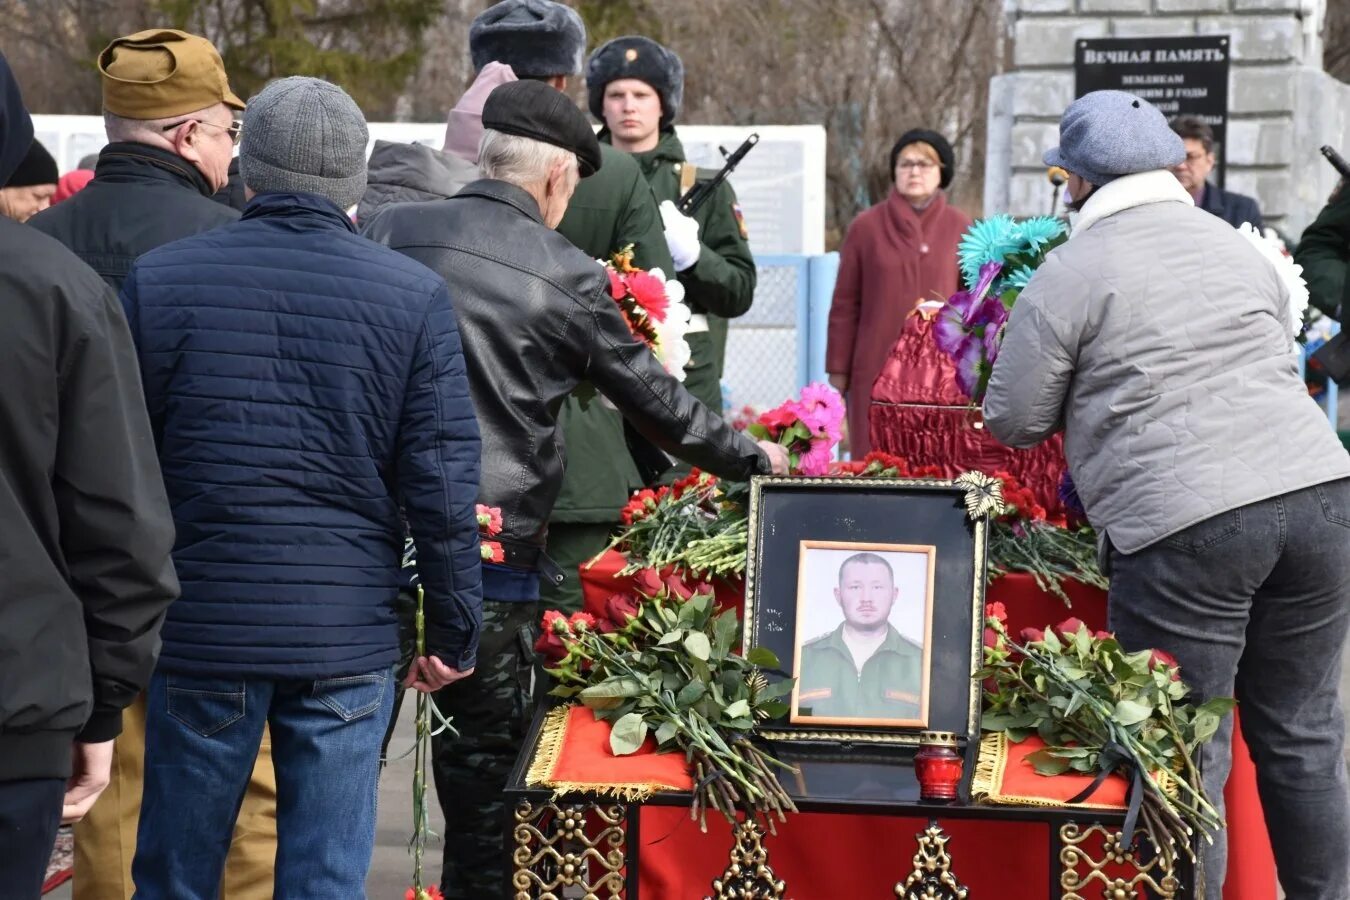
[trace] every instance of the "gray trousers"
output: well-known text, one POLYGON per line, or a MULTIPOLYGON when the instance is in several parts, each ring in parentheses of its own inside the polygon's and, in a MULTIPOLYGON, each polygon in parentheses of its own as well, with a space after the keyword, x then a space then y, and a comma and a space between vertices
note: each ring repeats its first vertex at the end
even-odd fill
MULTIPOLYGON (((1220 514, 1135 553, 1110 552, 1109 625, 1127 649, 1161 648, 1177 656, 1184 679, 1200 698, 1237 696, 1245 736, 1256 766, 1259 791, 1281 881, 1288 900, 1350 900, 1350 800, 1344 751, 1345 727, 1339 694, 1342 650, 1350 623, 1350 479, 1312 487, 1220 514)), ((1232 720, 1229 716, 1202 756, 1203 777, 1209 795, 1222 812, 1223 787, 1230 771, 1232 720)), ((1221 833, 1203 855, 1207 900, 1221 900, 1227 859, 1226 838, 1221 833)))

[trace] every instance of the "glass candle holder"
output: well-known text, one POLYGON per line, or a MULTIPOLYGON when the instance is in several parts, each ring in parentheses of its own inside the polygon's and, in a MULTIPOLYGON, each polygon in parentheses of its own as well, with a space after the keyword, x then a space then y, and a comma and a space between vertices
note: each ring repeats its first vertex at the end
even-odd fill
POLYGON ((958 751, 956 737, 952 732, 925 731, 920 733, 920 747, 915 756, 914 765, 920 788, 920 798, 925 801, 944 802, 954 801, 957 797, 963 769, 963 759, 958 751))

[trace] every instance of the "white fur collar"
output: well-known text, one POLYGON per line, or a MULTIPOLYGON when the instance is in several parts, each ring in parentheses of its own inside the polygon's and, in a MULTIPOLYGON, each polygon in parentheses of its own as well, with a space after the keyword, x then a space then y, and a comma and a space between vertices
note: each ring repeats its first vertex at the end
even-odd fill
POLYGON ((1170 170, 1155 170, 1120 177, 1097 189, 1078 214, 1071 233, 1071 237, 1083 232, 1099 221, 1122 211, 1150 203, 1172 201, 1194 205, 1194 201, 1170 170))

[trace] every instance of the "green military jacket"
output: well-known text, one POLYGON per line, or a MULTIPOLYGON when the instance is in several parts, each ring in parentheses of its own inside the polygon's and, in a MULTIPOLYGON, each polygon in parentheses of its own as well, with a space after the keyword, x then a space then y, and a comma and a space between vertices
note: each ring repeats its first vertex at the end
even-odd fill
MULTIPOLYGON (((644 269, 660 268, 667 273, 674 271, 656 201, 639 167, 630 155, 602 143, 602 167, 596 174, 580 181, 557 231, 593 258, 602 259, 630 244, 634 247, 634 265, 644 269)), ((584 401, 570 397, 559 411, 559 426, 563 434, 567 460, 563 486, 550 521, 577 523, 616 522, 632 491, 643 487, 640 475, 626 449, 621 415, 593 398, 584 401)))
POLYGON ((921 647, 904 637, 892 626, 888 625, 885 640, 859 671, 843 637, 844 624, 832 632, 807 642, 802 646, 799 673, 798 711, 800 715, 840 718, 914 719, 920 715, 923 653, 921 647))
MULTIPOLYGON (((706 341, 696 334, 689 337, 693 358, 687 371, 686 386, 699 398, 716 410, 721 411, 720 380, 723 372, 728 319, 743 315, 752 305, 757 276, 755 265, 735 192, 729 182, 723 182, 712 198, 702 205, 694 217, 700 226, 699 235, 704 249, 695 265, 678 276, 686 291, 686 301, 694 313, 707 315, 709 325, 706 341)), ((686 162, 682 145, 673 128, 664 130, 655 149, 633 155, 647 178, 658 201, 679 201, 686 162)), ((695 181, 710 180, 717 171, 700 169, 695 181)), ((610 140, 608 130, 603 128, 599 136, 603 144, 610 140)))
POLYGON ((1350 188, 1347 188, 1321 211, 1316 219, 1303 233, 1294 256, 1295 262, 1302 266, 1312 305, 1328 316, 1344 316, 1344 310, 1350 309, 1350 280, 1347 276, 1347 266, 1350 262, 1350 188))

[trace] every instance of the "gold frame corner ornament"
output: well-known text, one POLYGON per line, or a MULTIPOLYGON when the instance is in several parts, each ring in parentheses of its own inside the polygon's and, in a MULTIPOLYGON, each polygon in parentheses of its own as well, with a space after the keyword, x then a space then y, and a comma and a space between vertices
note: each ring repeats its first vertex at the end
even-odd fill
POLYGON ((1164 900, 1174 900, 1181 895, 1181 883, 1175 872, 1159 854, 1142 860, 1138 851, 1129 850, 1121 832, 1102 825, 1092 825, 1084 829, 1073 821, 1060 826, 1060 884, 1063 900, 1085 900, 1089 895, 1084 892, 1092 887, 1091 896, 1101 895, 1122 900, 1143 900, 1147 897, 1158 897, 1164 900), (1093 848, 1099 847, 1099 857, 1095 859, 1084 845, 1090 841, 1093 848), (1099 846, 1093 838, 1101 838, 1099 846), (1085 865, 1086 873, 1079 872, 1085 865))
POLYGON ((752 820, 743 820, 734 828, 735 843, 730 852, 728 865, 720 877, 715 879, 712 884, 713 893, 703 900, 782 900, 786 890, 786 883, 778 878, 768 863, 768 852, 764 845, 764 830, 752 820))
POLYGON ((1003 495, 1003 484, 999 479, 978 471, 968 471, 955 479, 954 484, 965 490, 965 505, 969 519, 978 520, 987 516, 995 518, 1008 510, 1003 495))
POLYGON ((958 882, 952 871, 952 858, 946 846, 950 838, 936 820, 931 820, 925 831, 916 835, 918 848, 913 858, 913 870, 904 882, 896 884, 894 891, 896 897, 902 900, 969 900, 969 889, 958 882))

